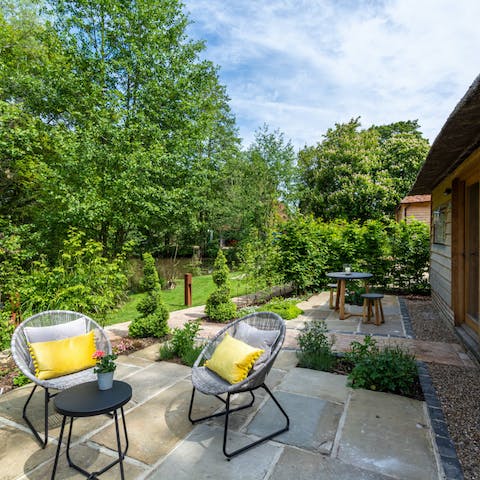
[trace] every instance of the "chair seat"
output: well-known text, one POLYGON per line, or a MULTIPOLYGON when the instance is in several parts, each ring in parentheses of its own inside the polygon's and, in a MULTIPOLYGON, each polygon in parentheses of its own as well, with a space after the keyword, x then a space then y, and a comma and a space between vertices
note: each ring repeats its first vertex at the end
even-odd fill
POLYGON ((372 299, 372 300, 384 298, 384 295, 379 293, 365 293, 360 295, 362 296, 360 297, 367 299, 372 299))
POLYGON ((66 375, 45 380, 37 380, 38 384, 45 388, 50 388, 59 390, 63 390, 79 384, 96 380, 97 376, 94 372, 94 367, 66 375))
POLYGON ((385 322, 382 304, 381 299, 384 298, 384 294, 371 292, 373 293, 369 293, 361 294, 361 296, 364 300, 363 311, 363 323, 370 323, 373 312, 373 306, 375 309, 375 325, 379 326, 381 324, 385 322))
POLYGON ((231 391, 237 388, 236 384, 231 384, 217 375, 212 371, 205 367, 194 367, 192 370, 192 382, 194 387, 201 392, 205 394, 217 395, 231 391))

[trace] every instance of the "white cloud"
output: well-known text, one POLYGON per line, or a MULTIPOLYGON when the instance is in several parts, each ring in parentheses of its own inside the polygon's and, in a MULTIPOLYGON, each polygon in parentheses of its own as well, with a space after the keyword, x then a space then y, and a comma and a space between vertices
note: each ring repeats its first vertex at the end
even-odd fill
POLYGON ((383 1, 327 0, 186 0, 186 9, 194 23, 190 30, 193 36, 208 41, 204 56, 221 66, 221 81, 226 85, 241 134, 247 145, 253 138, 254 130, 265 123, 284 132, 298 148, 316 143, 330 126, 361 115, 363 125, 383 124, 400 120, 418 119, 424 133, 432 142, 449 114, 478 73, 478 49, 480 45, 480 33, 476 21, 480 16, 480 3, 475 0, 387 0, 383 1))

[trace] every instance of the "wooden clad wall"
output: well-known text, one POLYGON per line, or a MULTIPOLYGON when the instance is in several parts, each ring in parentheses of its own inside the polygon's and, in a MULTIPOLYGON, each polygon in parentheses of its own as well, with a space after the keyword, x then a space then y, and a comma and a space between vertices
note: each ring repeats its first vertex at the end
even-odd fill
POLYGON ((442 183, 432 194, 432 212, 443 207, 446 213, 445 236, 443 244, 435 243, 435 238, 432 224, 431 249, 430 282, 432 290, 432 300, 437 308, 448 321, 453 323, 452 288, 452 215, 451 195, 444 195, 445 188, 442 183))
POLYGON ((477 149, 453 172, 438 185, 432 193, 432 231, 430 279, 432 290, 432 299, 444 318, 457 325, 461 325, 465 320, 465 306, 464 302, 465 288, 465 271, 464 267, 465 257, 464 245, 465 239, 465 220, 464 216, 465 188, 475 182, 480 181, 480 149, 477 149), (446 223, 446 232, 444 244, 434 243, 434 229, 433 212, 445 206, 447 214, 446 223))
POLYGON ((425 223, 430 226, 431 211, 430 202, 419 202, 417 203, 411 203, 401 204, 396 213, 396 221, 399 222, 405 219, 408 224, 412 219, 425 223))
POLYGON ((430 207, 430 203, 418 203, 409 205, 406 214, 406 219, 408 224, 410 217, 414 217, 417 221, 425 222, 428 226, 430 223, 430 213, 431 215, 430 207))

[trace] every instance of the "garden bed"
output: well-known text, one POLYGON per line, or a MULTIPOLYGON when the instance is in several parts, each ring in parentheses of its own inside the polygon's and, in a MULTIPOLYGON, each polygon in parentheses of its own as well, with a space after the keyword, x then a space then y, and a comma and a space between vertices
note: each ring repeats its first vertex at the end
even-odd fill
MULTIPOLYGON (((345 359, 344 354, 337 354, 337 359, 332 368, 331 373, 348 376, 351 373, 354 366, 352 363, 345 359)), ((411 393, 402 395, 417 400, 422 401, 424 400, 424 396, 420 381, 418 376, 415 376, 413 385, 411 393)))

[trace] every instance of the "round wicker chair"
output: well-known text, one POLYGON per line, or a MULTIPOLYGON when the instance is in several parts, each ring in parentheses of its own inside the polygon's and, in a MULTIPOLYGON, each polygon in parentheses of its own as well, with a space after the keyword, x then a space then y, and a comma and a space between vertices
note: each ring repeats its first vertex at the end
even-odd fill
POLYGON ((286 332, 285 321, 278 315, 271 312, 259 312, 248 315, 229 324, 220 331, 203 349, 192 368, 192 381, 193 387, 188 415, 191 422, 195 423, 212 418, 225 415, 223 446, 223 453, 229 459, 247 450, 288 430, 289 426, 289 417, 278 401, 264 382, 283 344, 286 332), (274 341, 268 347, 265 355, 260 364, 255 365, 246 379, 238 383, 231 384, 203 365, 205 361, 211 358, 217 346, 228 332, 232 337, 244 340, 239 333, 242 322, 262 332, 278 332, 274 337, 274 341), (263 388, 272 399, 286 420, 285 426, 264 437, 238 449, 230 452, 227 449, 227 442, 229 418, 230 413, 251 407, 255 401, 254 391, 259 388, 263 388), (212 395, 219 399, 225 405, 225 409, 215 414, 195 419, 192 416, 195 392, 197 390, 207 395, 212 395), (232 395, 242 392, 249 392, 252 398, 248 403, 235 408, 230 408, 230 400, 232 395), (226 398, 221 397, 222 394, 226 394, 226 398))
POLYGON ((48 389, 63 390, 78 384, 96 380, 96 376, 93 372, 93 367, 78 372, 46 380, 42 380, 36 377, 33 363, 28 346, 28 342, 39 341, 59 340, 87 333, 93 330, 97 350, 102 350, 111 353, 111 345, 106 333, 94 320, 83 314, 71 311, 55 310, 57 311, 46 311, 32 316, 21 323, 15 330, 11 340, 11 348, 14 361, 23 374, 35 384, 23 408, 22 416, 43 448, 48 444, 48 406, 50 399, 57 393, 50 393, 48 389), (38 385, 44 389, 44 420, 45 436, 42 438, 27 416, 27 407, 38 385))

